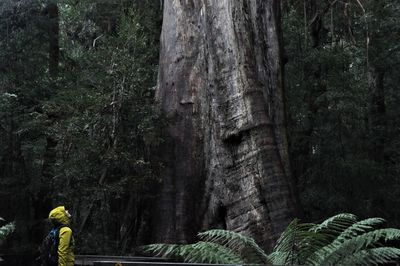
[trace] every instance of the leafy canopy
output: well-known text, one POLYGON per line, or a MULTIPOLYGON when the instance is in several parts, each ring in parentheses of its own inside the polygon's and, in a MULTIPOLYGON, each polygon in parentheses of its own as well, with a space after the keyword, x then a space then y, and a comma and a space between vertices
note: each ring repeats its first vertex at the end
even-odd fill
MULTIPOLYGON (((11 234, 15 229, 15 225, 12 221, 11 223, 9 223, 0 227, 0 241, 4 240, 7 236, 11 234)), ((0 216, 0 220, 5 220, 1 218, 0 216)))

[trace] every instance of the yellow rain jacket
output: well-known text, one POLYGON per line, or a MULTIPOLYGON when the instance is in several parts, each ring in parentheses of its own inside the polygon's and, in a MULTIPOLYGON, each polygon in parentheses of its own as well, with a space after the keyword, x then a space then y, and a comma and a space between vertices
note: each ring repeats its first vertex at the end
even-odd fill
POLYGON ((73 251, 74 245, 74 240, 72 236, 72 231, 70 227, 69 228, 70 220, 66 214, 64 206, 59 206, 51 211, 49 215, 49 219, 55 224, 60 225, 59 237, 58 256, 58 266, 74 266, 74 255, 73 251))

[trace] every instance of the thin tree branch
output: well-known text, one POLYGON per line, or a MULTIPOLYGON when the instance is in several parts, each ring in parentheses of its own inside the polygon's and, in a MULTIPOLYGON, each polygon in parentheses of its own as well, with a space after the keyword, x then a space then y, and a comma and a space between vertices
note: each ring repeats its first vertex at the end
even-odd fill
POLYGON ((317 12, 308 25, 309 27, 313 24, 315 23, 318 18, 319 17, 320 17, 326 14, 333 6, 335 4, 339 1, 337 0, 333 0, 331 3, 320 12, 317 12))

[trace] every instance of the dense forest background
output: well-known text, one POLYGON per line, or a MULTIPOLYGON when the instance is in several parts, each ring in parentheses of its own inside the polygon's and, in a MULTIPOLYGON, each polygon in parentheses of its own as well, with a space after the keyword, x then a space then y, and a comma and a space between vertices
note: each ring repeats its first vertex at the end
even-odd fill
MULTIPOLYGON (((0 5, 0 216, 9 221, 16 221, 16 231, 0 252, 7 254, 33 254, 46 232, 46 217, 53 206, 64 203, 72 212, 78 254, 132 254, 136 245, 149 242, 151 205, 162 182, 159 173, 163 167, 157 147, 163 142, 162 132, 165 121, 154 100, 159 58, 159 42, 162 20, 162 0, 140 0, 56 1, 2 0, 0 5)), ((304 221, 316 221, 339 212, 351 212, 362 217, 381 216, 394 226, 400 226, 400 181, 399 177, 400 149, 399 87, 400 81, 400 20, 400 4, 395 1, 352 0, 330 1, 305 0, 301 1, 281 1, 286 116, 291 170, 297 185, 304 221)))

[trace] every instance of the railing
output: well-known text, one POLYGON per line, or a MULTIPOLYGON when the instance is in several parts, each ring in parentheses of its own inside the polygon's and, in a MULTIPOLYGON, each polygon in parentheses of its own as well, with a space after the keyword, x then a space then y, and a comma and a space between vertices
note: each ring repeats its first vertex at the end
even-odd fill
MULTIPOLYGON (((173 262, 169 259, 153 257, 140 257, 118 256, 112 256, 90 255, 75 255, 75 265, 78 266, 88 265, 99 266, 210 266, 216 264, 191 263, 183 263, 173 262)), ((220 264, 217 266, 241 266, 243 265, 224 264, 220 264)))
MULTIPOLYGON (((97 266, 214 266, 218 264, 208 264, 190 263, 178 263, 168 262, 170 263, 165 262, 161 263, 153 262, 116 262, 118 263, 110 262, 96 262, 92 265, 97 266)), ((217 265, 220 266, 243 266, 241 265, 236 265, 228 264, 230 265, 224 264, 219 264, 217 265)))
MULTIPOLYGON (((154 257, 143 257, 121 256, 114 256, 94 255, 76 255, 75 258, 75 265, 79 266, 90 265, 95 265, 94 262, 115 263, 113 264, 109 264, 114 266, 116 263, 123 262, 125 263, 130 262, 166 262, 170 261, 169 259, 154 257)), ((102 264, 98 264, 96 265, 100 265, 102 264)))

